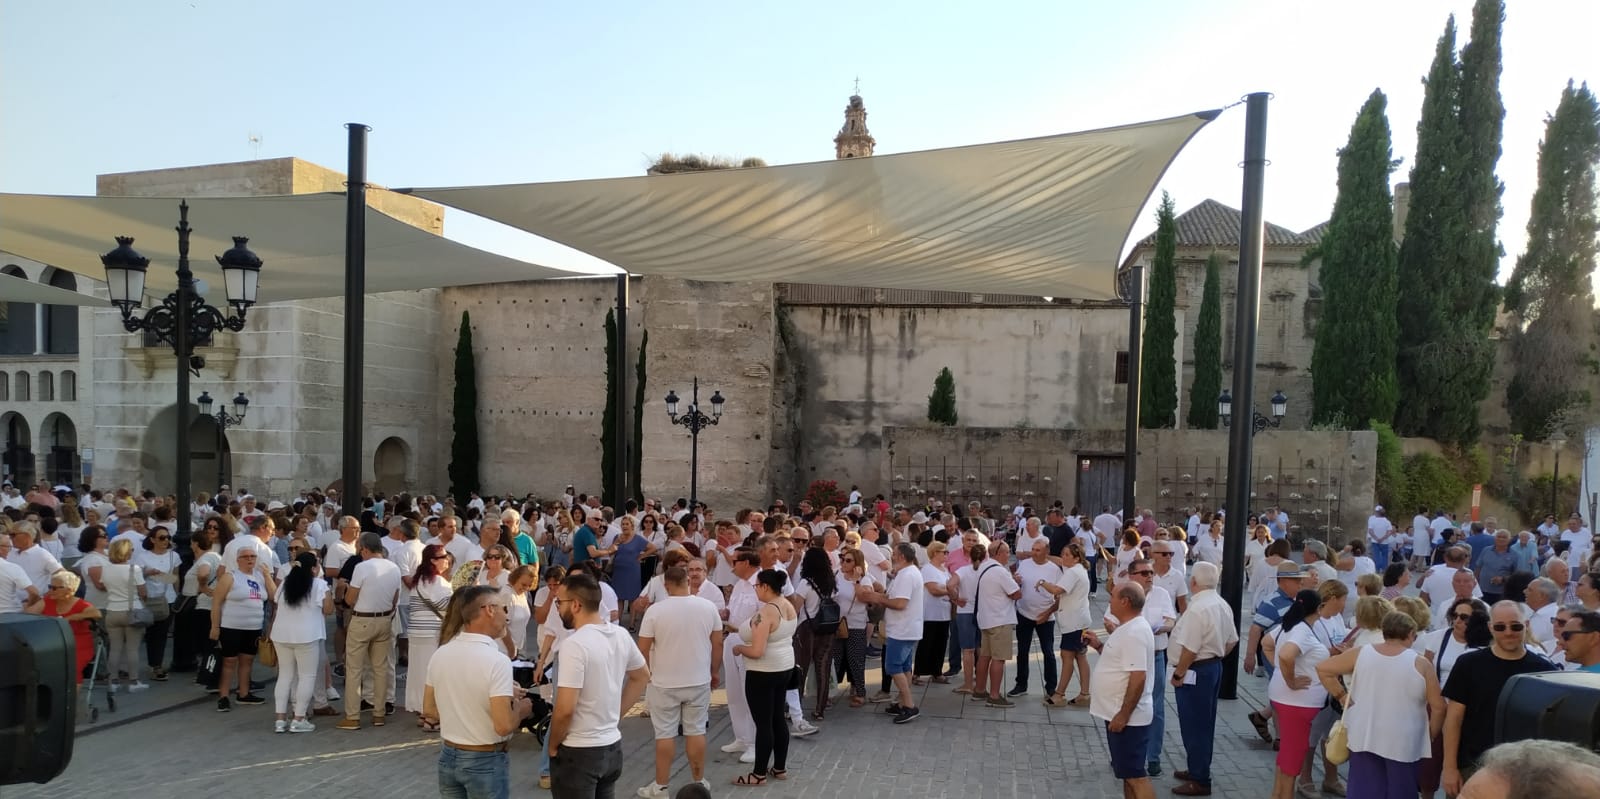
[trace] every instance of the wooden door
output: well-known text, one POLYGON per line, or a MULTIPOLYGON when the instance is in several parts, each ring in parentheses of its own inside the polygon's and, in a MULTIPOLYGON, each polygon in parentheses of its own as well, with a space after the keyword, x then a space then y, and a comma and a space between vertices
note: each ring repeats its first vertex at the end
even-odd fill
POLYGON ((1117 456, 1078 454, 1078 462, 1076 503, 1086 518, 1091 518, 1101 512, 1102 508, 1109 507, 1114 513, 1120 508, 1123 501, 1124 481, 1124 457, 1117 456))

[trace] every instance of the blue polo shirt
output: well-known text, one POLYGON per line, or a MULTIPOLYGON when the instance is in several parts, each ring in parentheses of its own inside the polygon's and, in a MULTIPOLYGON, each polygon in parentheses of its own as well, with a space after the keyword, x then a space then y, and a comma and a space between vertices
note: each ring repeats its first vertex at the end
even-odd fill
POLYGON ((1254 624, 1266 630, 1280 623, 1285 612, 1292 606, 1294 598, 1278 588, 1274 594, 1259 605, 1256 609, 1252 620, 1254 624))

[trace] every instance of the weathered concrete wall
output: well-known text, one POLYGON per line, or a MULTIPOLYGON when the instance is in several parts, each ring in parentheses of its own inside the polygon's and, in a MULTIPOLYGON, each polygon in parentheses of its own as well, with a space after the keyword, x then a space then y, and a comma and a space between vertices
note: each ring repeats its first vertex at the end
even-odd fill
MULTIPOLYGON (((984 503, 1002 507, 1022 501, 1046 505, 1058 498, 1069 506, 1079 503, 1075 467, 1081 457, 1117 455, 1123 450, 1121 430, 1038 429, 1034 430, 924 426, 883 428, 883 470, 872 487, 862 486, 870 494, 920 477, 920 488, 949 492, 951 475, 959 482, 960 499, 966 499, 975 484, 984 503), (924 458, 945 465, 942 486, 931 482, 930 469, 914 474, 887 466, 890 462, 919 464, 924 458), (1044 476, 1012 478, 1018 470, 1034 463, 1046 464, 1044 476), (1029 498, 1012 489, 1020 484, 1035 492, 1029 498), (1065 463, 1059 472, 1048 464, 1065 463), (968 474, 979 479, 969 484, 968 474)), ((1286 510, 1303 536, 1339 541, 1363 528, 1373 505, 1377 435, 1369 431, 1325 432, 1273 430, 1257 435, 1253 452, 1253 509, 1275 505, 1286 510)), ((1137 501, 1141 508, 1153 508, 1160 519, 1173 519, 1184 506, 1218 507, 1226 494, 1227 436, 1225 431, 1161 430, 1140 432, 1137 501)))
POLYGON ((800 406, 796 419, 802 466, 799 483, 825 478, 864 486, 877 481, 884 468, 881 427, 916 425, 926 420, 927 400, 940 369, 952 369, 961 424, 983 427, 1100 429, 1121 426, 1126 386, 1115 384, 1116 353, 1126 349, 1127 312, 1118 308, 1061 306, 965 307, 784 306, 787 357, 798 360, 800 406))

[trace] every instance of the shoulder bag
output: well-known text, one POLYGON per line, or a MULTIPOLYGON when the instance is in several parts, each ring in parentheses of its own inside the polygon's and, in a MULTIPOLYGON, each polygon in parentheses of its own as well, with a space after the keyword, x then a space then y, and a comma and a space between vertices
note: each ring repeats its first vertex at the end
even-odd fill
POLYGON ((1345 702, 1336 702, 1335 705, 1341 715, 1333 724, 1326 739, 1324 754, 1328 762, 1334 765, 1341 765, 1348 761, 1350 754, 1348 743, 1348 733, 1343 714, 1348 698, 1348 694, 1345 702))
POLYGON ((129 564, 130 580, 130 619, 129 624, 134 627, 147 628, 155 622, 153 611, 140 602, 137 595, 138 588, 143 582, 143 578, 136 565, 131 562, 129 564))

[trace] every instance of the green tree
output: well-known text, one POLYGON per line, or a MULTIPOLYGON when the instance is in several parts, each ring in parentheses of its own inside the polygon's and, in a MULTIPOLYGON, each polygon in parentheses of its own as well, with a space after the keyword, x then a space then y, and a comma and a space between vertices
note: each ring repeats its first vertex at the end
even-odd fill
POLYGON ((630 473, 630 481, 633 497, 642 507, 644 500, 642 488, 642 451, 645 399, 646 373, 646 351, 648 344, 648 329, 642 333, 636 367, 633 428, 630 473))
POLYGON ((458 506, 464 507, 470 498, 470 493, 480 491, 479 461, 480 452, 477 422, 477 400, 475 359, 472 347, 472 333, 469 313, 463 310, 455 355, 453 407, 453 431, 450 462, 448 468, 451 495, 455 497, 458 506))
POLYGON ((1222 383, 1221 284, 1222 255, 1214 251, 1207 260, 1203 292, 1194 335, 1194 377, 1186 422, 1191 429, 1216 429, 1219 425, 1217 400, 1220 395, 1222 383))
POLYGON ((619 389, 619 376, 615 367, 618 342, 618 334, 614 310, 608 310, 604 323, 605 341, 604 351, 605 363, 605 404, 602 412, 601 431, 601 467, 602 503, 619 509, 622 505, 618 494, 620 487, 615 484, 615 468, 620 454, 615 447, 617 426, 620 422, 616 408, 619 389))
POLYGON ((1398 334, 1396 248, 1393 237, 1393 214, 1389 177, 1394 168, 1384 93, 1374 89, 1357 116, 1345 147, 1339 151, 1337 196, 1326 234, 1321 241, 1321 281, 1325 302, 1315 333, 1312 361, 1313 389, 1312 424, 1360 424, 1368 420, 1393 418, 1397 402, 1396 355, 1398 334))
POLYGON ((1506 398, 1513 431, 1531 439, 1544 439, 1561 412, 1590 405, 1596 369, 1594 299, 1590 281, 1596 266, 1596 237, 1600 230, 1596 214, 1596 170, 1600 165, 1600 106, 1586 84, 1578 89, 1569 81, 1548 124, 1539 155, 1538 181, 1528 225, 1528 247, 1517 263, 1505 290, 1505 306, 1517 319, 1512 341, 1512 359, 1515 370, 1506 398))
POLYGON ((1140 425, 1146 429, 1175 428, 1178 396, 1175 350, 1177 336, 1176 317, 1176 230, 1174 204, 1170 196, 1164 192, 1157 214, 1157 227, 1154 258, 1152 263, 1141 353, 1140 404, 1140 425))
POLYGON ((1399 259, 1400 347, 1397 360, 1401 393, 1394 424, 1400 434, 1426 436, 1453 444, 1474 441, 1479 431, 1478 406, 1489 390, 1495 347, 1489 336, 1498 299, 1494 282, 1500 250, 1496 235, 1502 187, 1495 174, 1504 112, 1498 86, 1501 64, 1500 31, 1505 8, 1499 0, 1478 0, 1474 7, 1471 40, 1458 62, 1454 52, 1455 30, 1453 17, 1447 24, 1428 77, 1411 180, 1412 197, 1399 259))
POLYGON ((955 385, 952 373, 945 366, 936 378, 933 392, 928 399, 928 420, 942 425, 951 426, 957 424, 958 418, 956 407, 955 385))

